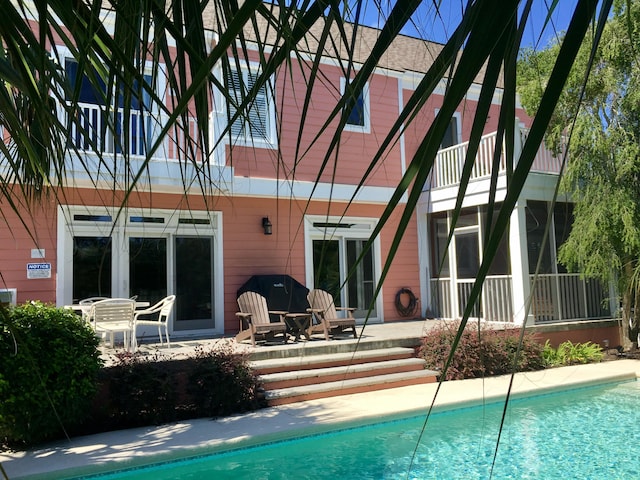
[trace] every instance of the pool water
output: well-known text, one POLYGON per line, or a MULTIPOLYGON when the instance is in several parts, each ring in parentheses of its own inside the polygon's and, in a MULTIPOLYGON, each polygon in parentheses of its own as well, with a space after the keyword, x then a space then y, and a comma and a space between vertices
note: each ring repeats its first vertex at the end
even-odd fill
POLYGON ((212 479, 457 479, 554 479, 637 478, 639 466, 637 460, 640 449, 640 382, 633 381, 585 388, 510 401, 499 443, 498 438, 503 406, 497 404, 433 414, 428 420, 422 436, 425 418, 413 418, 307 437, 107 474, 94 478, 109 479, 163 480, 212 479))

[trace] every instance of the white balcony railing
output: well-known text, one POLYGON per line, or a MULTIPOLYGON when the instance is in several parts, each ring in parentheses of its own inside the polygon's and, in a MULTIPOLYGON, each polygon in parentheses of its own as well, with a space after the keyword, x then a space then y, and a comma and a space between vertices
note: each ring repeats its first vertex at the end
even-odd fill
POLYGON ((581 279, 578 274, 547 274, 539 275, 534 285, 534 275, 530 277, 532 283, 531 290, 532 297, 531 314, 535 317, 536 323, 542 323, 568 321, 576 319, 588 319, 607 318, 611 316, 608 299, 609 293, 598 280, 588 279, 581 279))
MULTIPOLYGON (((104 114, 99 105, 89 104, 79 104, 79 111, 77 121, 70 123, 70 129, 68 139, 70 146, 80 151, 93 152, 100 152, 105 154, 124 153, 135 156, 145 156, 158 137, 162 128, 162 121, 155 115, 148 112, 130 111, 128 122, 123 122, 123 114, 119 112, 112 113, 111 118, 104 114), (123 134, 126 127, 128 135, 123 134)), ((187 148, 187 136, 197 139, 196 120, 190 117, 188 126, 174 128, 163 142, 162 146, 153 153, 153 157, 172 160, 183 158, 187 148)))
MULTIPOLYGON (((471 316, 493 321, 508 322, 513 322, 512 295, 512 283, 511 276, 488 276, 484 282, 480 304, 475 306, 471 316)), ((442 318, 458 318, 462 316, 475 281, 474 279, 457 279, 455 291, 451 291, 451 279, 447 278, 431 280, 432 314, 442 318)))
MULTIPOLYGON (((439 151, 436 157, 432 178, 432 188, 438 188, 454 186, 459 184, 461 178, 468 147, 468 141, 439 151)), ((472 169, 470 180, 489 178, 491 175, 497 134, 495 132, 482 136, 472 169)), ((560 170, 561 159, 557 157, 543 144, 539 149, 534 160, 531 171, 542 173, 558 174, 560 170)), ((504 143, 500 156, 498 175, 504 174, 506 170, 504 143)), ((521 139, 523 144, 529 131, 521 128, 521 139)), ((515 158, 519 156, 518 151, 515 158)))
MULTIPOLYGON (((611 314, 608 301, 608 291, 599 281, 581 279, 578 274, 549 274, 538 276, 536 284, 531 286, 532 298, 531 313, 535 318, 535 324, 590 319, 609 318, 611 314)), ((481 301, 473 310, 472 316, 491 321, 513 322, 512 276, 488 276, 483 286, 481 301)), ((462 316, 474 282, 473 279, 457 279, 455 290, 452 290, 450 277, 431 280, 431 313, 440 318, 458 318, 462 316)), ((533 283, 533 275, 529 278, 533 283)))

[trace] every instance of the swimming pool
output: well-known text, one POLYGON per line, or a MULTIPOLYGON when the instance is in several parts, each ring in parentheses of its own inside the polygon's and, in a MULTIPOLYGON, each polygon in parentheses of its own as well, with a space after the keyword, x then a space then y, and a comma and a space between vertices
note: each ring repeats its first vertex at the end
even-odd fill
MULTIPOLYGON (((86 478, 141 480, 180 480, 205 478, 226 479, 316 479, 320 478, 387 479, 485 479, 490 477, 503 409, 497 404, 432 414, 421 437, 425 417, 416 417, 248 448, 191 458, 86 478)), ((554 479, 635 478, 637 474, 637 459, 640 431, 636 427, 640 418, 640 382, 633 381, 575 389, 534 397, 513 400, 508 407, 491 479, 554 479)))

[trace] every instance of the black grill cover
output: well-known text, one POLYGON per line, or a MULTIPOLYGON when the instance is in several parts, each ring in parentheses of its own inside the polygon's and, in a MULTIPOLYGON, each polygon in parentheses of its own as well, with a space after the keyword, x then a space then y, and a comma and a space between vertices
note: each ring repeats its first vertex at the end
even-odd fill
MULTIPOLYGON (((249 278, 237 291, 238 298, 243 293, 247 291, 252 291, 260 294, 266 298, 268 309, 273 310, 285 311, 291 313, 301 313, 306 312, 309 307, 307 296, 309 289, 289 275, 279 274, 271 275, 255 275, 249 278)), ((271 320, 276 321, 279 319, 271 315, 271 320)))

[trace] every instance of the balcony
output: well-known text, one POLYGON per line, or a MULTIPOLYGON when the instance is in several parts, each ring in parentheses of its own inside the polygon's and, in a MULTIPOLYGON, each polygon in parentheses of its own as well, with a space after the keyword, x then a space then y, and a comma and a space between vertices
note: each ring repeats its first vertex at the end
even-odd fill
MULTIPOLYGON (((468 147, 468 141, 439 151, 436 157, 432 176, 431 187, 433 189, 458 186, 461 178, 468 147)), ((497 135, 495 132, 482 136, 471 174, 470 181, 490 178, 497 135)), ((538 151, 530 171, 538 173, 559 174, 562 159, 556 156, 543 144, 538 151)), ((519 154, 519 145, 523 144, 528 134, 528 130, 520 128, 520 142, 516 142, 516 159, 519 154)), ((504 175, 506 171, 504 144, 500 159, 498 175, 504 175)))
MULTIPOLYGON (((77 122, 71 122, 68 138, 69 147, 79 152, 91 153, 98 152, 109 155, 117 154, 121 155, 126 154, 136 157, 146 157, 149 148, 153 146, 159 135, 164 123, 162 116, 148 112, 130 110, 128 122, 124 122, 122 112, 111 112, 111 116, 105 115, 101 106, 93 104, 79 103, 78 108, 78 118, 77 122), (125 135, 124 128, 126 128, 129 135, 125 135)), ((163 141, 161 146, 153 152, 152 158, 166 160, 184 160, 187 149, 187 136, 197 139, 196 118, 190 118, 185 128, 175 126, 163 141)), ((194 153, 200 156, 200 149, 194 153)))

